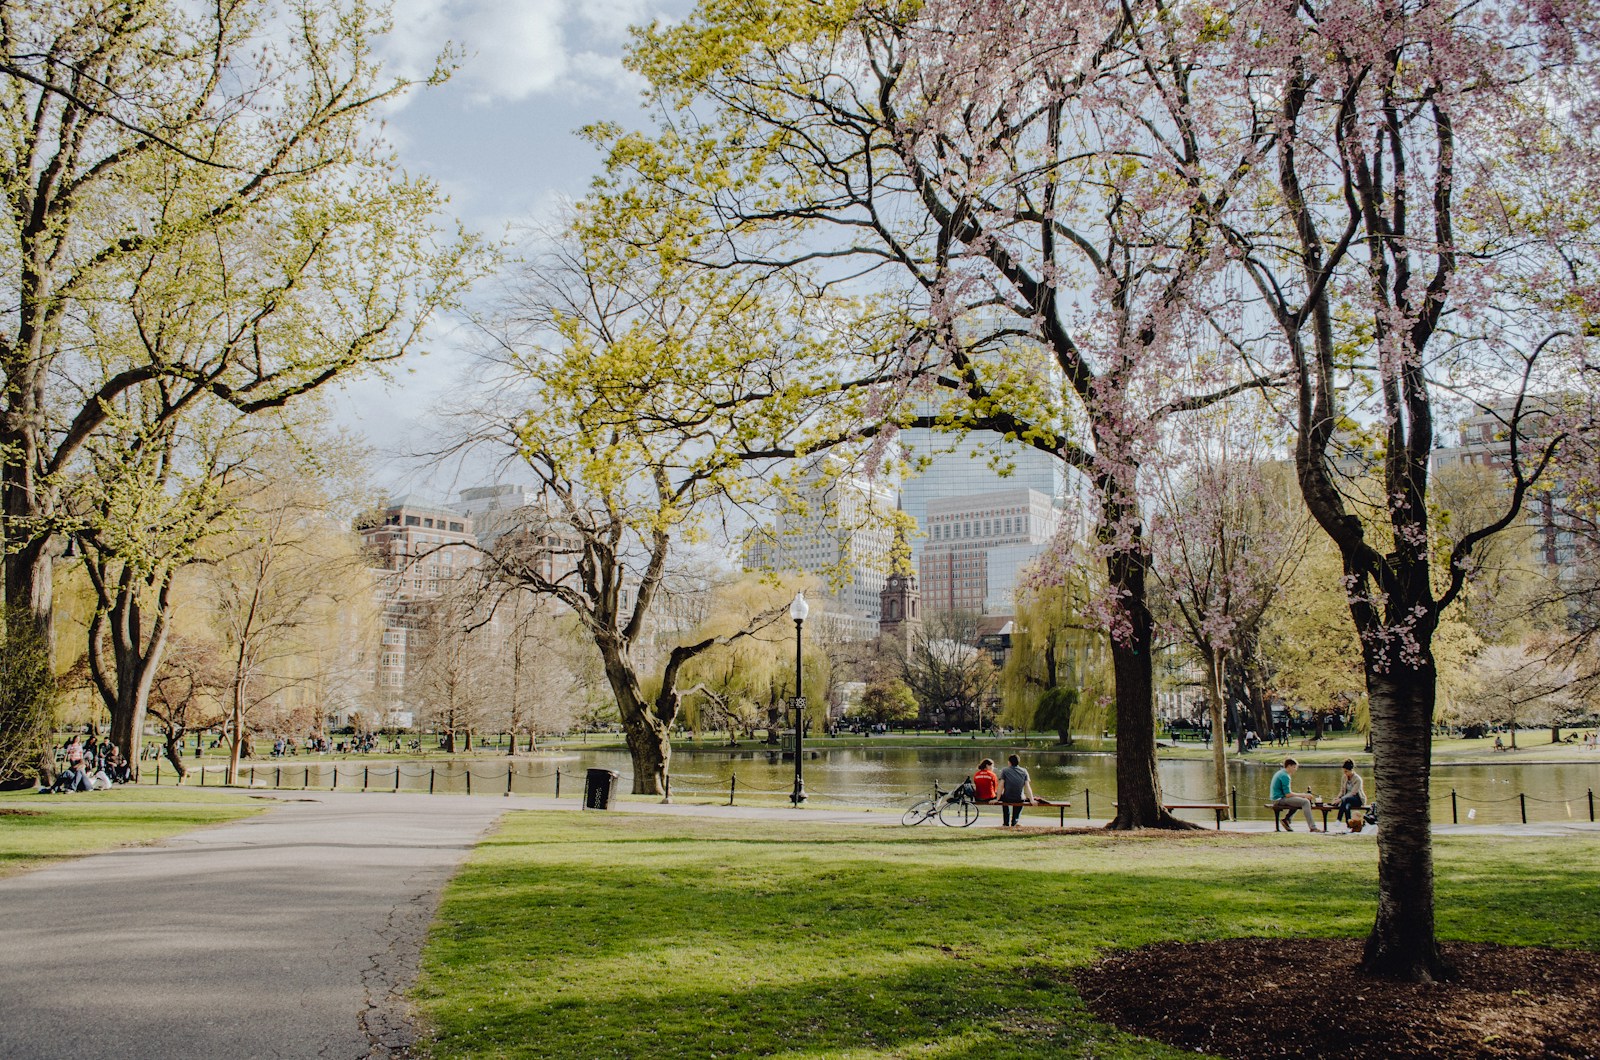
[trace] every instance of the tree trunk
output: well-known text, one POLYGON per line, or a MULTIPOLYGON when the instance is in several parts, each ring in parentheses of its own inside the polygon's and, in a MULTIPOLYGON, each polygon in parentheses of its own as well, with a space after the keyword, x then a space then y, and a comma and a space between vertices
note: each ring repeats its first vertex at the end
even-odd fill
POLYGON ((1154 631, 1145 589, 1146 562, 1138 533, 1133 544, 1106 557, 1110 581, 1124 626, 1110 638, 1115 684, 1117 729, 1116 746, 1117 814, 1107 827, 1116 831, 1148 827, 1183 829, 1199 827, 1175 817, 1163 807, 1155 748, 1156 725, 1153 692, 1152 648, 1154 631))
POLYGON ((227 782, 231 785, 236 783, 239 773, 239 766, 244 742, 243 733, 243 689, 236 689, 231 719, 231 728, 227 782))
POLYGON ((1375 924, 1366 942, 1362 967, 1368 972, 1407 981, 1430 982, 1449 976, 1435 938, 1433 865, 1431 851, 1430 767, 1435 688, 1434 668, 1430 658, 1421 668, 1392 664, 1379 669, 1368 664, 1366 676, 1372 721, 1374 787, 1382 805, 1382 824, 1378 831, 1378 910, 1375 924))
POLYGON ((633 794, 666 796, 671 750, 668 727, 661 725, 647 709, 625 717, 623 722, 626 738, 633 764, 633 794))
POLYGON ((609 684, 614 694, 633 765, 633 794, 665 795, 670 757, 670 716, 663 719, 645 698, 625 646, 620 640, 596 638, 609 684))
POLYGON ((175 737, 169 735, 165 741, 165 755, 177 774, 177 784, 182 785, 186 779, 188 771, 182 757, 182 733, 175 737))
MULTIPOLYGON (((1223 673, 1227 654, 1223 650, 1214 649, 1208 653, 1208 696, 1212 728, 1212 749, 1215 778, 1214 802, 1228 802, 1227 751, 1223 697, 1223 673)), ((1239 729, 1242 734, 1243 726, 1241 717, 1239 729)))

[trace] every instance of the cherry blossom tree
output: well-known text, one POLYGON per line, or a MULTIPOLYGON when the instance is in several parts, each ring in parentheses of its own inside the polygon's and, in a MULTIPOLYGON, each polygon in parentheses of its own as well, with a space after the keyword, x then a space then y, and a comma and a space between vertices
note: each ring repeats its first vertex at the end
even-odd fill
MULTIPOLYGON (((1216 801, 1227 801, 1225 675, 1231 657, 1257 637, 1266 613, 1303 555, 1307 527, 1305 514, 1286 476, 1275 476, 1267 465, 1270 440, 1261 429, 1263 406, 1242 402, 1235 407, 1223 407, 1193 414, 1172 426, 1167 460, 1153 469, 1152 535, 1159 589, 1157 612, 1162 626, 1205 665, 1207 700, 1211 719, 1216 801)), ((1243 718, 1236 734, 1243 750, 1243 718)))
POLYGON ((994 432, 1055 455, 1089 483, 1096 501, 1117 699, 1117 828, 1184 826, 1163 807, 1155 763, 1151 620, 1146 593, 1150 557, 1141 511, 1139 470, 1163 421, 1264 382, 1218 335, 1238 306, 1214 281, 1224 263, 1216 223, 1271 131, 1204 113, 1205 75, 1188 57, 1209 29, 1150 8, 1079 2, 1066 7, 932 0, 915 6, 871 3, 839 9, 774 2, 704 6, 684 24, 644 31, 630 63, 649 80, 660 117, 654 135, 592 130, 609 151, 611 173, 599 192, 609 214, 638 216, 662 234, 688 229, 699 234, 688 254, 712 266, 734 262, 807 274, 822 288, 856 285, 899 300, 906 324, 900 385, 882 395, 877 413, 882 423, 994 432), (1191 357, 1201 344, 1216 355, 1191 357))
POLYGON ((1233 98, 1254 110, 1271 137, 1270 156, 1251 170, 1259 183, 1219 223, 1275 327, 1269 341, 1286 351, 1294 378, 1295 459, 1301 491, 1313 518, 1338 548, 1349 609, 1359 638, 1373 732, 1374 778, 1387 812, 1379 841, 1379 909, 1364 955, 1368 970, 1416 981, 1448 973, 1435 941, 1428 768, 1438 675, 1433 645, 1443 612, 1462 595, 1481 545, 1514 522, 1566 435, 1545 428, 1545 395, 1582 355, 1596 291, 1588 232, 1596 186, 1594 12, 1586 5, 1460 5, 1423 0, 1399 4, 1355 2, 1240 6, 1219 36, 1235 56, 1233 98), (1430 458, 1441 412, 1490 412, 1502 421, 1505 502, 1494 515, 1454 533, 1441 559, 1429 511, 1430 458), (1370 505, 1342 485, 1341 448, 1366 427, 1383 487, 1370 505))

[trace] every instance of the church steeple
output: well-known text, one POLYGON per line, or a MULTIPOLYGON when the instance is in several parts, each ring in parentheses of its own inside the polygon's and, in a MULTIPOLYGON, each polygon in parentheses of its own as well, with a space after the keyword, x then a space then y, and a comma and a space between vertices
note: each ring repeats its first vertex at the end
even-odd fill
POLYGON ((915 633, 921 627, 920 598, 916 576, 911 567, 911 551, 907 537, 907 519, 897 497, 894 538, 889 553, 889 573, 880 596, 880 639, 894 638, 904 645, 909 645, 915 633))

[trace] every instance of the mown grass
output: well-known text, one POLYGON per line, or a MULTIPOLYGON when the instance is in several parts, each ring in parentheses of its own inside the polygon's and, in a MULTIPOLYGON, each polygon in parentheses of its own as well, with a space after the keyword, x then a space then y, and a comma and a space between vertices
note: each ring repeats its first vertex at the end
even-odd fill
POLYGON ((262 812, 263 804, 239 794, 126 787, 104 791, 52 796, 26 792, 0 794, 0 878, 81 856, 126 846, 146 844, 202 826, 230 821, 262 812))
MULTIPOLYGON (((1179 1052, 1095 1022, 1069 980, 1074 971, 1105 950, 1164 940, 1253 936, 1284 937, 1285 965, 1317 961, 1317 937, 1359 936, 1371 925, 1375 890, 1375 848, 1365 839, 1191 833, 1182 837, 982 833, 673 819, 652 816, 514 813, 479 849, 445 893, 415 996, 433 1037, 425 1048, 432 1057, 825 1057, 835 1060, 896 1057, 1176 1057, 1179 1052)), ((1600 948, 1600 924, 1593 915, 1593 881, 1600 866, 1600 837, 1561 840, 1458 836, 1438 841, 1440 933, 1446 938, 1600 948)))

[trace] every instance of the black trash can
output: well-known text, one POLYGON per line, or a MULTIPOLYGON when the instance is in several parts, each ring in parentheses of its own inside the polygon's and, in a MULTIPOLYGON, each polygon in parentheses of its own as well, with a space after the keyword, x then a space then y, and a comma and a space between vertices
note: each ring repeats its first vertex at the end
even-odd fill
POLYGON ((589 768, 586 773, 586 782, 583 806, 587 809, 609 809, 613 791, 619 776, 615 771, 599 768, 589 768))

